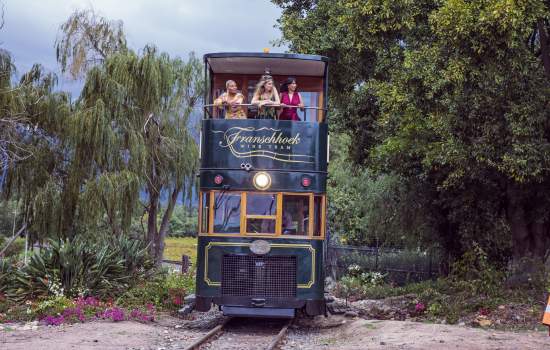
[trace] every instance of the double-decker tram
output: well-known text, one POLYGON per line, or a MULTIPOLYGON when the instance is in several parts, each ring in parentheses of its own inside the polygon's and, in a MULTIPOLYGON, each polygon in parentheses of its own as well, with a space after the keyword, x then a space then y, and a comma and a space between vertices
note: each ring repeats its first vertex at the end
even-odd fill
POLYGON ((325 314, 323 257, 325 236, 327 157, 328 151, 326 115, 328 59, 321 56, 293 54, 247 53, 213 53, 204 55, 206 81, 205 112, 201 127, 201 141, 199 227, 195 310, 208 312, 214 303, 219 306, 225 315, 236 316, 294 317, 297 310, 302 310, 309 315, 325 314), (279 90, 286 81, 287 95, 279 90), (290 90, 287 84, 295 84, 290 90))

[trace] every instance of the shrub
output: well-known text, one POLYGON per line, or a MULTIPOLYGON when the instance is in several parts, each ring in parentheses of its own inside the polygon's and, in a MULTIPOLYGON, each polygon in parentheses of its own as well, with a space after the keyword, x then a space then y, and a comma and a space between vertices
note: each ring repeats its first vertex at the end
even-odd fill
POLYGON ((12 259, 0 258, 0 294, 5 295, 8 289, 13 285, 14 279, 14 262, 12 259))
POLYGON ((451 272, 451 280, 458 289, 468 290, 473 294, 477 294, 481 293, 488 296, 498 295, 501 291, 505 278, 504 272, 500 271, 488 262, 488 257, 484 250, 478 245, 474 244, 473 248, 467 251, 460 260, 453 264, 451 272))
MULTIPOLYGON (((25 239, 21 238, 16 238, 16 240, 10 244, 10 245, 6 250, 4 253, 4 257, 8 258, 11 257, 16 257, 24 252, 25 246, 25 239)), ((2 250, 3 249, 5 244, 7 244, 8 239, 2 239, 2 236, 0 236, 0 250, 2 250)))
POLYGON ((70 299, 63 296, 56 296, 54 297, 50 297, 40 301, 34 311, 34 312, 39 318, 43 317, 47 315, 57 315, 62 313, 65 309, 74 307, 75 303, 70 299))
POLYGON ((28 264, 15 272, 16 276, 12 287, 8 291, 8 295, 19 300, 51 296, 66 296, 71 297, 93 295, 104 297, 116 294, 141 281, 153 267, 148 257, 146 247, 140 242, 122 236, 115 239, 104 238, 94 242, 86 239, 76 239, 72 241, 50 241, 48 247, 31 255, 28 264))
POLYGON ((130 289, 117 299, 117 304, 131 309, 138 308, 143 305, 151 304, 159 309, 171 311, 181 308, 183 300, 186 295, 194 292, 195 284, 194 273, 183 274, 174 272, 164 271, 152 279, 144 282, 130 289))

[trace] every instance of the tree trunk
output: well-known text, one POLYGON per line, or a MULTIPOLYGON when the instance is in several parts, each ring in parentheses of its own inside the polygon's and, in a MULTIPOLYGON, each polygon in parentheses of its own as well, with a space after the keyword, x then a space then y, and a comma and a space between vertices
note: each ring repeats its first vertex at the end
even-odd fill
POLYGON ((528 274, 532 273, 541 268, 550 246, 550 226, 548 222, 533 220, 532 211, 537 208, 536 199, 525 193, 526 189, 518 185, 512 185, 508 187, 507 200, 507 219, 510 226, 512 237, 512 251, 513 255, 512 266, 516 280, 519 277, 518 281, 529 278, 528 274))
POLYGON ((169 226, 169 222, 171 217, 179 194, 181 190, 181 186, 176 186, 172 192, 169 200, 167 206, 166 210, 163 216, 161 224, 155 243, 156 250, 155 255, 155 260, 156 264, 160 266, 162 262, 164 247, 164 242, 169 226))
POLYGON ((545 73, 548 79, 550 79, 550 46, 548 38, 548 34, 546 31, 546 27, 543 19, 539 19, 537 22, 537 27, 539 34, 539 38, 541 49, 541 56, 543 63, 545 73))
POLYGON ((157 220, 159 201, 159 194, 156 188, 152 188, 155 186, 150 185, 148 186, 149 198, 149 205, 147 209, 148 216, 147 221, 147 239, 149 246, 149 251, 152 258, 156 261, 156 249, 155 245, 158 234, 157 227, 157 220))

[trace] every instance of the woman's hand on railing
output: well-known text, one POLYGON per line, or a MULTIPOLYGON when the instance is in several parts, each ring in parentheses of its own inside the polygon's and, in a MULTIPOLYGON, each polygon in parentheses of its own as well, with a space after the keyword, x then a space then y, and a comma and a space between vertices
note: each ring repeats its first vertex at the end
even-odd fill
MULTIPOLYGON (((326 111, 326 109, 320 107, 312 106, 305 106, 302 104, 296 106, 296 105, 277 104, 270 101, 269 104, 265 104, 262 106, 272 106, 286 108, 291 108, 310 109, 321 110, 326 111)), ((242 103, 235 103, 234 106, 250 107, 251 106, 258 106, 258 104, 242 103)), ((219 107, 219 105, 213 104, 205 104, 207 105, 203 105, 203 108, 215 107, 219 107)))

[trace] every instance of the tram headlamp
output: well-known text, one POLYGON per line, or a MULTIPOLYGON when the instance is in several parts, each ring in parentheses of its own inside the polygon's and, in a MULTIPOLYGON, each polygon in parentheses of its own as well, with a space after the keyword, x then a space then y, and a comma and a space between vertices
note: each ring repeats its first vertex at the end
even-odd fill
POLYGON ((259 172, 254 175, 253 179, 253 183, 256 188, 260 190, 264 190, 268 189, 271 185, 271 178, 269 174, 265 172, 259 172))

